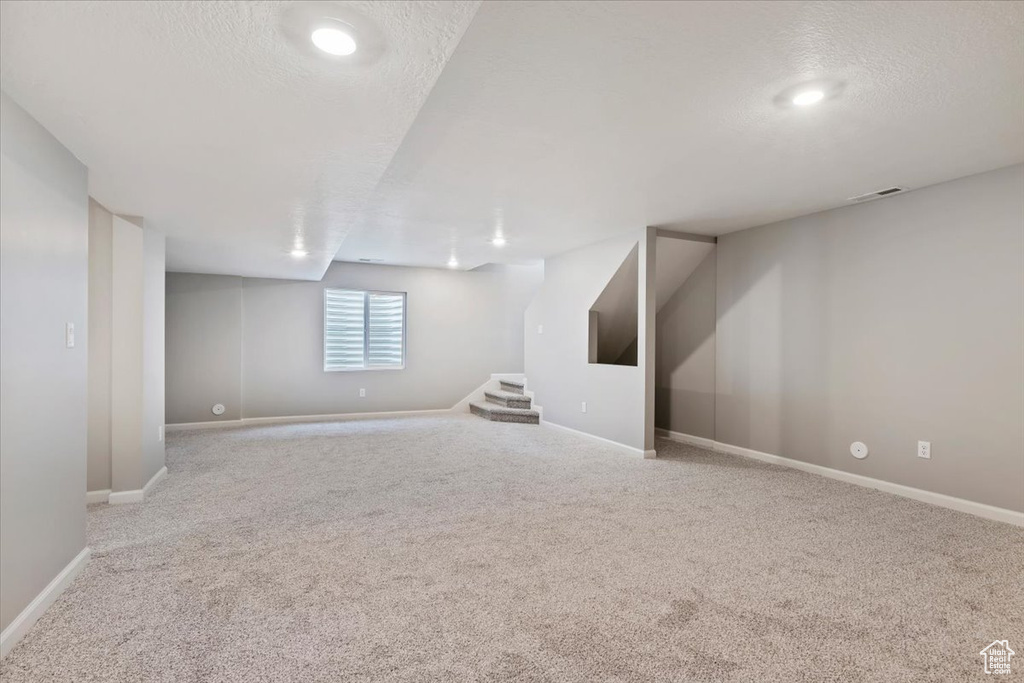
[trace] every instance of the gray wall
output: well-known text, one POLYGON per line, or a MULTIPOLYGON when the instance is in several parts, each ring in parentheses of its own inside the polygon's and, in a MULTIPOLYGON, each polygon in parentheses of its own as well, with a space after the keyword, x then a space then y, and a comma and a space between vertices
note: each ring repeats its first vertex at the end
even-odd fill
POLYGON ((87 487, 89 491, 109 490, 111 486, 111 412, 112 320, 113 215, 90 197, 89 204, 89 230, 88 349, 88 454, 87 487))
POLYGON ((1013 510, 1024 509, 1024 166, 1014 166, 862 205, 843 208, 722 236, 717 249, 717 367, 716 440, 723 442, 1013 510), (870 456, 861 462, 851 457, 848 448, 855 439, 869 444, 870 456), (932 441, 931 460, 916 458, 917 440, 932 441))
POLYGON ((230 278, 220 276, 169 274, 167 282, 167 422, 214 421, 210 408, 218 401, 228 409, 223 419, 450 408, 495 373, 522 372, 523 313, 544 275, 541 267, 511 267, 467 272, 343 263, 333 263, 321 282, 230 278), (332 287, 408 292, 406 369, 324 373, 323 368, 323 288, 332 287), (366 388, 366 398, 359 398, 359 388, 366 388))
MULTIPOLYGON (((715 438, 715 392, 716 256, 713 250, 706 254, 682 285, 671 295, 657 313, 656 407, 655 424, 659 428, 710 439, 715 438)), ((692 245, 694 250, 705 254, 709 245, 678 240, 669 240, 675 247, 692 245)), ((659 273, 663 263, 659 260, 659 273)))
MULTIPOLYGON (((116 492, 140 490, 164 465, 164 445, 160 428, 164 423, 164 379, 165 237, 160 233, 146 228, 141 218, 113 215, 112 220, 111 280, 112 284, 110 327, 110 488, 116 492)), ((102 261, 90 263, 91 270, 99 270, 103 265, 102 261)))
POLYGON ((141 392, 143 379, 143 321, 144 300, 142 287, 144 264, 142 259, 143 235, 139 227, 119 216, 113 216, 112 318, 111 423, 111 452, 112 490, 117 491, 139 490, 144 483, 141 453, 143 433, 143 405, 141 392))
POLYGON ((647 401, 646 364, 648 306, 647 299, 649 266, 646 230, 637 230, 626 235, 568 252, 545 261, 545 282, 525 313, 525 368, 529 389, 535 392, 536 404, 544 408, 543 420, 641 449, 648 447, 645 406, 647 401), (638 366, 588 364, 589 309, 626 257, 638 243, 640 258, 638 302, 640 333, 638 366), (587 414, 580 411, 584 400, 587 404, 587 414), (538 333, 538 326, 543 326, 543 333, 538 333))
POLYGON ((143 297, 142 337, 143 345, 142 424, 142 468, 141 485, 145 485, 164 465, 165 453, 162 428, 165 423, 165 284, 166 280, 165 261, 165 238, 162 233, 144 228, 142 256, 143 268, 141 288, 143 297))
POLYGON ((168 273, 166 279, 166 420, 168 424, 223 420, 241 419, 241 391, 242 277, 231 276, 168 273), (225 412, 220 416, 213 415, 210 408, 217 403, 225 405, 225 412))
POLYGON ((591 350, 588 356, 591 363, 636 365, 639 317, 639 244, 626 257, 590 308, 590 333, 589 344, 591 350), (619 359, 627 349, 632 349, 628 359, 625 363, 619 359))
POLYGON ((5 628, 85 546, 85 502, 87 449, 88 263, 88 207, 86 167, 4 93, 0 93, 0 629, 5 628), (76 345, 70 349, 65 347, 65 323, 76 324, 76 345))
POLYGON ((661 229, 658 229, 655 244, 657 269, 656 288, 656 307, 659 312, 710 252, 715 248, 715 238, 709 238, 661 229))

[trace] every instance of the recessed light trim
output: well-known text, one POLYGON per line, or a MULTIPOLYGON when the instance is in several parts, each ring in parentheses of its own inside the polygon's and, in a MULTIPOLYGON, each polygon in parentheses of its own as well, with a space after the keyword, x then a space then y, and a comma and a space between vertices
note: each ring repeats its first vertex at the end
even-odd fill
POLYGON ((311 41, 317 48, 326 53, 335 56, 348 56, 355 53, 358 46, 353 36, 341 29, 342 28, 333 27, 320 27, 311 32, 311 41))
POLYGON ((491 241, 492 245, 496 247, 504 247, 507 243, 506 239, 503 236, 499 235, 494 237, 491 241))
POLYGON ((378 61, 386 52, 387 42, 380 28, 358 8, 352 6, 360 3, 327 2, 320 0, 290 0, 280 15, 280 29, 286 41, 299 53, 312 59, 331 64, 335 68, 370 65, 378 61), (332 29, 348 36, 348 40, 337 41, 338 36, 329 32, 318 34, 315 42, 312 35, 321 29, 332 29), (321 36, 333 40, 326 45, 327 51, 317 45, 321 36), (345 43, 332 48, 332 43, 345 43), (334 54, 340 51, 349 54, 334 54), (339 51, 337 47, 346 47, 339 51))
POLYGON ((454 256, 452 256, 449 260, 447 264, 448 268, 457 268, 459 264, 458 259, 454 256))
POLYGON ((294 249, 290 252, 292 257, 297 258, 304 258, 308 255, 308 251, 302 249, 296 248, 298 249, 294 249))
POLYGON ((778 93, 773 100, 775 105, 782 109, 801 109, 811 107, 840 97, 845 89, 846 83, 839 80, 824 78, 811 81, 805 81, 791 86, 778 93))
POLYGON ((814 105, 825 99, 825 91, 818 89, 809 89, 798 93, 793 97, 792 102, 794 105, 802 107, 814 105))

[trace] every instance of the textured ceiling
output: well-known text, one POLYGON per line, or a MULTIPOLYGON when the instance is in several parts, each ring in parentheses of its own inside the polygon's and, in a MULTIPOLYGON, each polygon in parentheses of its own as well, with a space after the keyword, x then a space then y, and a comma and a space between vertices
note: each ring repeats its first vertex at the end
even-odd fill
POLYGON ((300 49, 282 27, 296 3, 264 2, 0 2, 0 72, 2 87, 90 167, 90 193, 115 212, 138 215, 167 234, 171 269, 274 277, 319 278, 333 257, 442 267, 454 253, 462 267, 536 259, 646 225, 672 226, 689 232, 716 234, 842 205, 848 197, 898 184, 912 189, 1024 160, 1024 2, 603 2, 368 2, 338 3, 367 22, 383 42, 369 63, 339 63, 300 49), (841 94, 814 108, 777 107, 778 93, 804 81, 823 78, 844 84, 841 94), (297 235, 312 253, 305 261, 288 256, 297 235), (499 225, 510 242, 501 250, 488 242, 499 225))
POLYGON ((462 266, 542 257, 646 225, 673 226, 692 233, 717 234, 843 205, 849 197, 895 185, 914 188, 1024 161, 1024 2, 740 2, 655 2, 651 3, 487 2, 481 6, 385 175, 363 220, 342 245, 339 259, 376 258, 405 264, 443 265, 454 252, 462 266), (774 99, 787 88, 817 78, 845 84, 839 96, 806 110, 779 107, 774 99), (503 249, 492 247, 488 240, 500 223, 509 241, 503 249))
MULTIPOLYGON (((340 2, 341 11, 363 19, 367 30, 384 39, 371 63, 345 63, 320 56, 287 40, 288 14, 297 3, 222 1, 214 2, 0 2, 0 76, 3 88, 89 167, 90 194, 114 212, 145 216, 147 224, 167 233, 168 265, 174 270, 319 279, 386 168, 475 11, 476 2, 340 2), (288 254, 299 235, 311 256, 297 261, 288 254)), ((327 13, 332 2, 313 5, 327 13)))

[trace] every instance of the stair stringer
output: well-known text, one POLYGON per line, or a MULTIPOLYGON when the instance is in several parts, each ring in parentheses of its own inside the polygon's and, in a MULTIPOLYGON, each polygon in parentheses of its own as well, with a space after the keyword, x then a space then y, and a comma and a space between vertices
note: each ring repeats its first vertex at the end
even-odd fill
MULTIPOLYGON (((489 379, 456 404, 451 408, 452 412, 463 413, 470 413, 470 402, 486 402, 485 392, 500 390, 500 379, 509 379, 521 381, 525 381, 525 377, 523 373, 496 373, 491 375, 489 379)), ((532 393, 524 389, 524 395, 532 397, 532 393)), ((535 408, 539 413, 540 408, 535 408)))

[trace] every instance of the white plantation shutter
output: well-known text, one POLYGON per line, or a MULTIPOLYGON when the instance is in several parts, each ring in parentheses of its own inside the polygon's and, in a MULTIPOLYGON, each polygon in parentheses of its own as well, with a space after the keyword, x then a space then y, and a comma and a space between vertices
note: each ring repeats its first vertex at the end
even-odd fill
POLYGON ((324 367, 325 371, 363 368, 365 364, 365 345, 364 341, 365 317, 364 292, 351 290, 325 289, 325 304, 324 367))
POLYGON ((405 298, 403 294, 381 293, 368 293, 367 362, 368 367, 402 367, 404 363, 404 318, 405 298))
POLYGON ((399 369, 404 367, 404 330, 405 294, 399 293, 367 292, 358 290, 325 289, 324 371, 372 369, 399 369))

